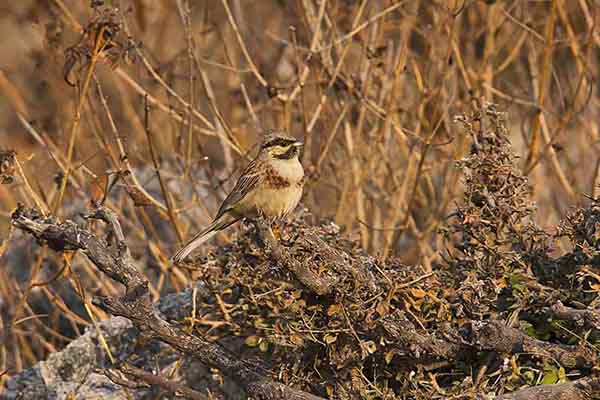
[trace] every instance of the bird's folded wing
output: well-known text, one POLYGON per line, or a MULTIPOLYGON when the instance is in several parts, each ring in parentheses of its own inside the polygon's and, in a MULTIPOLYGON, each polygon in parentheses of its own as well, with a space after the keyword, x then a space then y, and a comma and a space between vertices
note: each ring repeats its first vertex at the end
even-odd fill
POLYGON ((236 183, 232 190, 222 203, 215 218, 217 219, 232 208, 257 186, 260 178, 260 174, 257 167, 257 161, 253 160, 246 168, 236 183))

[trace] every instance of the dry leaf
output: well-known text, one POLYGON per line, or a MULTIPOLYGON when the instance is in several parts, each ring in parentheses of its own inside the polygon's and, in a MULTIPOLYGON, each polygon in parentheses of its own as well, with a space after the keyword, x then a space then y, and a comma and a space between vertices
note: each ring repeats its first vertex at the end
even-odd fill
POLYGON ((269 344, 268 341, 264 340, 261 340, 259 344, 259 348, 261 352, 267 352, 269 348, 269 344))
POLYGON ((377 348, 376 343, 370 340, 362 343, 364 349, 370 354, 372 354, 376 352, 377 348))
POLYGON ((377 305, 376 310, 381 317, 382 315, 382 317, 389 314, 389 304, 386 302, 381 302, 377 305))
POLYGON ((384 357, 386 364, 390 364, 396 352, 393 350, 392 350, 385 353, 384 357))
POLYGON ((304 345, 304 341, 303 338, 297 335, 293 335, 290 337, 290 341, 295 345, 298 346, 302 346, 304 345))
POLYGON ((98 176, 91 181, 89 185, 90 200, 93 206, 96 207, 100 206, 104 201, 107 194, 108 187, 109 183, 109 174, 103 174, 98 176))
POLYGON ((412 297, 419 299, 424 298, 427 294, 425 291, 419 288, 410 288, 409 290, 412 297))
POLYGON ((149 206, 153 205, 152 201, 148 198, 149 197, 135 186, 128 185, 124 187, 131 198, 134 202, 135 206, 140 207, 149 206))
POLYGON ((9 184, 13 182, 16 171, 16 152, 9 150, 0 150, 0 184, 9 184))
POLYGON ((341 310, 341 309, 340 305, 336 304, 332 304, 328 309, 327 314, 328 316, 332 316, 339 313, 341 310))

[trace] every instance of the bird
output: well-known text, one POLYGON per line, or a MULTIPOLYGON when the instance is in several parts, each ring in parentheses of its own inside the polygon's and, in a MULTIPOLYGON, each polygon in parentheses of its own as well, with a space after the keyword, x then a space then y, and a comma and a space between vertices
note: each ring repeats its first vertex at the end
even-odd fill
POLYGON ((226 197, 219 208, 212 223, 198 233, 181 248, 172 258, 174 264, 180 263, 191 253, 218 233, 244 218, 254 218, 261 217, 272 223, 284 218, 294 210, 302 197, 304 178, 304 170, 299 159, 300 152, 303 142, 282 132, 274 131, 266 134, 263 139, 258 154, 245 168, 231 191, 226 197))

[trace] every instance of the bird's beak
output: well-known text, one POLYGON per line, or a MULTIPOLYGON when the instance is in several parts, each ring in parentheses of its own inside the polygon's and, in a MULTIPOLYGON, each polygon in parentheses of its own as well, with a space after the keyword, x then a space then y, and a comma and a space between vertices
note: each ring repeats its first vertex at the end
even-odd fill
POLYGON ((304 143, 299 141, 298 141, 294 143, 293 142, 293 146, 300 148, 304 145, 304 143))

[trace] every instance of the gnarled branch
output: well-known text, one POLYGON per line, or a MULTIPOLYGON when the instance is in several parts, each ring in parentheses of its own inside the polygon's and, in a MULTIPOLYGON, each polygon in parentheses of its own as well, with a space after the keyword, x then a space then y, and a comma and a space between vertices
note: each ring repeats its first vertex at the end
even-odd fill
POLYGON ((126 287, 126 294, 123 298, 105 297, 94 298, 93 302, 107 312, 130 319, 139 330, 144 337, 159 340, 170 345, 179 351, 197 359, 210 366, 219 369, 224 374, 240 384, 247 392, 249 396, 259 399, 272 400, 294 399, 299 400, 317 400, 321 398, 302 391, 296 390, 273 380, 268 376, 268 372, 258 370, 255 364, 248 363, 219 345, 189 334, 181 329, 170 324, 159 316, 151 301, 146 280, 133 264, 115 213, 106 209, 100 209, 86 217, 104 220, 111 225, 117 239, 116 247, 110 246, 106 240, 99 238, 88 230, 81 228, 71 221, 59 222, 54 218, 41 216, 37 211, 20 207, 12 214, 12 224, 17 227, 31 234, 40 241, 46 242, 50 247, 58 251, 71 250, 80 250, 103 272, 126 287))

